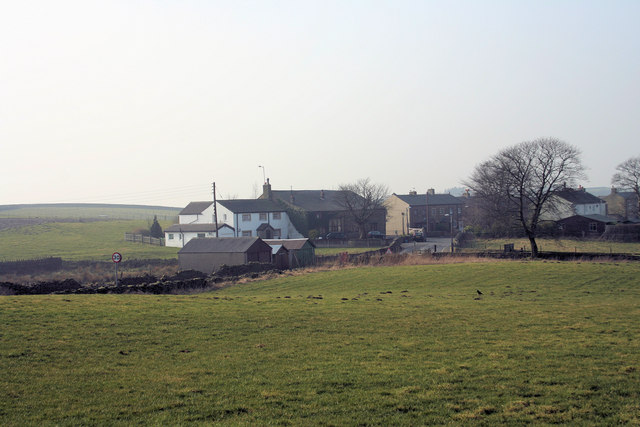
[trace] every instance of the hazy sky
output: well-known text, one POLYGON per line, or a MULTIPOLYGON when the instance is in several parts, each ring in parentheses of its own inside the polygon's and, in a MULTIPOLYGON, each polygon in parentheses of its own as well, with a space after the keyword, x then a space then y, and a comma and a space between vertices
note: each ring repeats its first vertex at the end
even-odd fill
POLYGON ((248 198, 261 191, 264 167, 274 189, 331 189, 367 176, 397 193, 434 188, 439 191, 462 184, 475 165, 508 145, 541 137, 556 137, 581 148, 588 178, 584 186, 608 186, 616 165, 640 151, 640 1, 484 1, 303 1, 24 1, 0 2, 0 141, 2 154, 0 204, 59 202, 137 203, 182 206, 192 200, 207 200, 214 179, 220 196, 248 198))

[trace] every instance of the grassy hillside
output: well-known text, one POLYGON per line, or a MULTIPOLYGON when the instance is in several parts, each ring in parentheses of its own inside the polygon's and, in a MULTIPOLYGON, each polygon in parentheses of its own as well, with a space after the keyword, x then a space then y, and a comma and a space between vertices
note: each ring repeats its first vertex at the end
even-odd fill
POLYGON ((134 205, 94 204, 41 204, 39 205, 0 205, 0 218, 34 218, 79 219, 93 218, 112 219, 151 219, 156 215, 159 220, 172 221, 177 221, 177 216, 182 208, 156 206, 134 205))
POLYGON ((246 284, 211 293, 177 296, 123 295, 0 297, 1 340, 0 419, 4 425, 153 424, 219 423, 225 425, 419 425, 435 423, 477 423, 492 424, 558 423, 587 425, 640 424, 640 265, 629 263, 494 262, 490 263, 368 268, 321 272, 246 284))
MULTIPOLYGON (((125 259, 166 258, 177 258, 177 248, 162 247, 124 241, 124 233, 141 228, 148 229, 150 222, 146 220, 117 220, 118 221, 64 222, 57 222, 0 230, 0 261, 28 259, 51 257, 60 257, 66 260, 110 260, 112 252, 119 251, 125 259)), ((171 225, 172 221, 159 221, 163 228, 171 225)))

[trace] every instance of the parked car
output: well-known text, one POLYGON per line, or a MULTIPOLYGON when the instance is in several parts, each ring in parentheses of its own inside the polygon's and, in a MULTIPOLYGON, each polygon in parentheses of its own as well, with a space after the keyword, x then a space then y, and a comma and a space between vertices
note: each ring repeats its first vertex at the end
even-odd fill
POLYGON ((346 240, 346 237, 344 233, 342 232, 330 232, 324 237, 328 240, 346 240))
POLYGON ((379 231, 369 231, 367 234, 367 238, 372 238, 383 239, 384 237, 384 235, 379 231))
POLYGON ((423 242, 425 241, 423 233, 420 231, 416 231, 412 236, 414 241, 419 242, 423 242))

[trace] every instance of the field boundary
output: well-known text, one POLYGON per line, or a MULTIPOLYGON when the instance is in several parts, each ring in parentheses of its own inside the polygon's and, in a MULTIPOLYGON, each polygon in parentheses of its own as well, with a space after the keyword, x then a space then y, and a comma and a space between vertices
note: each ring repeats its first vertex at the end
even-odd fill
POLYGON ((129 242, 133 242, 153 245, 160 246, 165 246, 164 238, 157 238, 141 235, 143 234, 124 233, 124 240, 129 242))

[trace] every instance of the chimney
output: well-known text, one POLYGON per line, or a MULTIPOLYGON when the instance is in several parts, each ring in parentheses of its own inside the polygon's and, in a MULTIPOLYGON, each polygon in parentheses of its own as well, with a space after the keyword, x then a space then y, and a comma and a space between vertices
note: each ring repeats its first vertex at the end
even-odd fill
POLYGON ((321 200, 324 200, 325 198, 325 194, 324 190, 321 190, 320 197, 321 200))
POLYGON ((580 184, 578 190, 584 192, 587 190, 581 185, 580 184))
POLYGON ((272 200, 273 198, 271 187, 269 180, 269 178, 268 177, 265 184, 263 184, 263 193, 261 197, 259 198, 272 200))
POLYGON ((415 196, 416 194, 417 196, 417 191, 415 190, 411 190, 409 193, 409 195, 415 196))
POLYGON ((427 190, 427 195, 435 195, 435 189, 432 188, 430 189, 427 190))

